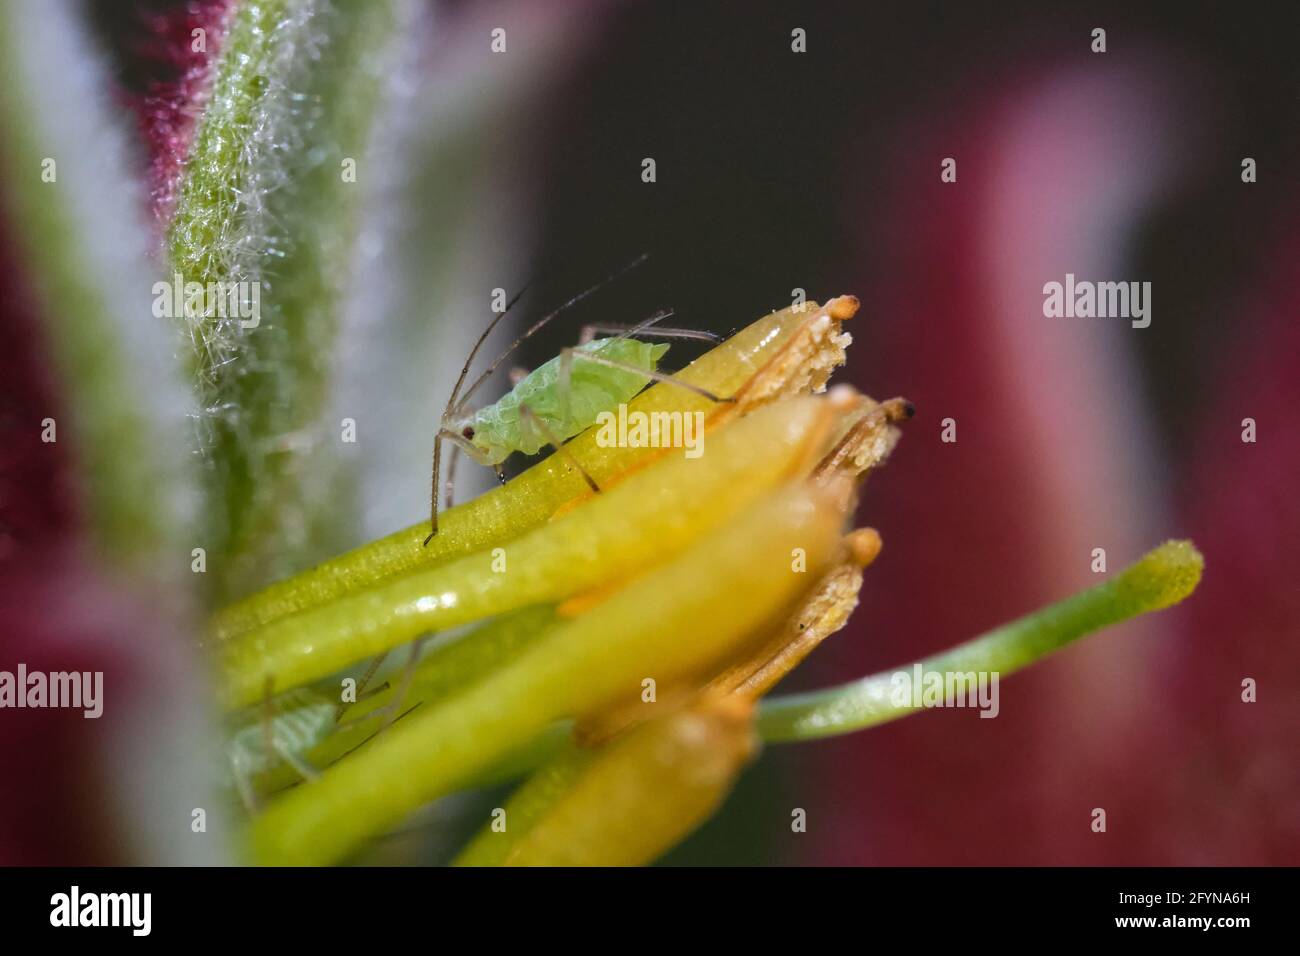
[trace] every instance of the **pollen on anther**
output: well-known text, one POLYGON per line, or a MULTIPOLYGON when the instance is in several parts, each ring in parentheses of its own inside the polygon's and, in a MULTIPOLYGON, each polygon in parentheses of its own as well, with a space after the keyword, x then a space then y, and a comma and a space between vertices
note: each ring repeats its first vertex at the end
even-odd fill
POLYGON ((860 303, 856 296, 848 295, 843 295, 830 300, 826 305, 826 311, 832 318, 838 321, 844 321, 853 317, 859 309, 860 303))

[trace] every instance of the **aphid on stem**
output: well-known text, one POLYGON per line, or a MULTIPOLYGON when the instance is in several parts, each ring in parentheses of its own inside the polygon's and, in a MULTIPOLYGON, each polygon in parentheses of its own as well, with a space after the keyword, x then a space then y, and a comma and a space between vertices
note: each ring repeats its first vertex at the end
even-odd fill
POLYGON ((471 365, 490 333, 519 298, 519 294, 487 325, 468 356, 446 405, 434 446, 432 477, 430 533, 425 545, 438 533, 439 493, 442 441, 453 442, 453 458, 449 464, 446 497, 449 506, 454 495, 455 451, 462 451, 479 463, 494 468, 504 483, 500 465, 513 452, 533 455, 549 444, 565 457, 595 493, 601 489, 565 446, 565 442, 594 424, 601 413, 613 411, 640 392, 651 380, 669 382, 716 402, 733 401, 658 371, 658 363, 670 346, 637 341, 637 336, 720 341, 720 337, 704 331, 663 327, 658 324, 673 313, 664 310, 631 327, 592 325, 585 327, 577 345, 568 347, 539 367, 520 376, 509 393, 493 403, 474 410, 467 407, 470 398, 510 354, 557 317, 648 258, 644 254, 610 276, 576 296, 536 322, 462 392, 471 365))

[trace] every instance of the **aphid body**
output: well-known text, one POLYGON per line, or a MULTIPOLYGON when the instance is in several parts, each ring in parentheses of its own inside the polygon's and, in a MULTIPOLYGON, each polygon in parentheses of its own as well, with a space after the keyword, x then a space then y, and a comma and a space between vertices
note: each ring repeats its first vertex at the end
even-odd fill
POLYGON ((237 786, 242 786, 251 778, 272 768, 289 756, 303 754, 325 738, 334 729, 336 702, 308 688, 298 688, 282 694, 276 701, 277 713, 267 718, 254 709, 238 718, 239 722, 228 738, 227 753, 237 786))
POLYGON ((552 358, 522 378, 511 391, 496 402, 447 421, 443 427, 463 441, 456 442, 472 457, 483 465, 500 465, 513 451, 532 456, 553 440, 566 441, 594 424, 601 413, 615 411, 648 384, 670 345, 622 337, 597 339, 575 347, 576 351, 617 363, 618 367, 580 359, 566 363, 563 355, 552 358))

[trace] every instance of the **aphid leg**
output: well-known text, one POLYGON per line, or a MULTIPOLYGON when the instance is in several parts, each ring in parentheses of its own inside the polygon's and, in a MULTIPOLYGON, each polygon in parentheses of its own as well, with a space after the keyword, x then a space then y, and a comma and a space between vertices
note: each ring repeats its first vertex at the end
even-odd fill
POLYGON ((460 445, 454 442, 448 466, 444 495, 444 502, 447 509, 454 507, 456 472, 460 454, 460 445))
POLYGON ((316 780, 321 773, 300 757, 294 754, 287 748, 277 743, 275 753, 287 764, 291 767, 305 780, 316 780))
MULTIPOLYGON (((385 651, 372 660, 358 682, 356 689, 356 700, 360 700, 365 689, 387 657, 389 652, 385 651)), ((335 713, 335 721, 338 722, 351 704, 346 702, 341 702, 335 713)))
POLYGON ((390 685, 388 681, 386 681, 366 691, 364 694, 358 692, 358 702, 365 700, 383 693, 389 689, 390 685))
MULTIPOLYGON (((571 393, 570 389, 573 357, 565 352, 570 350, 562 350, 557 380, 557 389, 561 398, 563 411, 567 418, 571 413, 570 400, 571 393)), ((662 309, 633 326, 623 326, 615 338, 625 339, 645 334, 653 334, 648 331, 664 319, 670 317, 673 313, 671 309, 662 309)), ((594 324, 585 328, 580 336, 580 342, 587 342, 587 329, 602 328, 594 324)), ((605 326, 610 329, 615 326, 605 326)))
POLYGON ((383 731, 400 716, 400 709, 413 680, 424 638, 420 637, 411 643, 408 661, 404 667, 392 701, 384 706, 364 714, 354 720, 339 724, 337 729, 342 732, 379 717, 384 719, 378 731, 383 731))
POLYGON ((435 438, 432 469, 430 517, 431 530, 424 540, 422 546, 427 547, 429 543, 438 532, 438 513, 441 451, 443 435, 441 429, 435 438))
POLYGON ((260 808, 256 794, 251 784, 249 773, 241 760, 231 759, 230 763, 231 769, 231 776, 236 790, 248 814, 253 817, 259 812, 260 808))
POLYGON ((571 369, 572 362, 579 360, 586 361, 646 377, 659 382, 671 383, 717 403, 730 403, 735 401, 735 397, 722 397, 700 387, 665 373, 649 370, 570 347, 562 350, 559 379, 562 383, 570 373, 566 369, 566 365, 571 369))
POLYGON ((679 328, 653 327, 643 327, 639 325, 611 324, 591 324, 582 327, 578 344, 588 344, 600 335, 615 335, 621 337, 655 337, 707 341, 717 343, 723 341, 723 337, 709 331, 679 328))
POLYGON ((496 464, 492 466, 501 485, 505 485, 507 481, 505 473, 500 464, 496 464))
POLYGON ((401 707, 413 681, 424 639, 422 636, 411 642, 408 660, 396 689, 393 701, 383 709, 386 713, 378 732, 386 730, 400 714, 401 707))
POLYGON ((519 407, 521 417, 537 429, 556 450, 560 454, 564 456, 571 466, 580 472, 591 490, 596 493, 600 493, 600 488, 592 477, 582 466, 567 447, 541 418, 526 405, 522 404, 519 407))
MULTIPOLYGON (((441 450, 443 440, 451 440, 459 449, 466 440, 460 435, 445 427, 441 427, 435 439, 431 488, 431 533, 423 540, 423 547, 427 545, 438 532, 440 485, 441 450)), ((450 413, 450 408, 444 418, 444 424, 448 419, 450 413)))
POLYGON ((268 755, 275 754, 305 779, 312 780, 319 776, 319 773, 281 744, 275 737, 273 723, 275 712, 273 697, 274 678, 267 674, 264 684, 264 694, 262 714, 262 727, 265 751, 268 755))
MULTIPOLYGON (((349 721, 339 724, 338 728, 339 732, 354 730, 354 728, 359 727, 364 723, 367 723, 377 717, 381 717, 390 712, 386 705, 379 709, 370 711, 370 713, 356 718, 355 721, 349 721)), ((418 710, 424 705, 424 701, 417 700, 414 704, 394 717, 392 723, 397 722, 418 710)), ((362 747, 370 741, 374 739, 374 734, 371 734, 350 750, 346 750, 333 760, 330 766, 340 761, 358 747, 362 747)))

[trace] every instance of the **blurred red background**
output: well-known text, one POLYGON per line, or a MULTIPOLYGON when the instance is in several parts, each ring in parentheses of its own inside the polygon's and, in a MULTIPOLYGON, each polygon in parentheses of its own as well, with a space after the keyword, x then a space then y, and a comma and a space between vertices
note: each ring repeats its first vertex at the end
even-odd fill
MULTIPOLYGON (((541 278, 537 301, 552 301, 644 249, 654 263, 596 306, 626 315, 674 304, 680 323, 726 330, 787 302, 795 287, 818 299, 852 291, 864 301, 853 327, 850 379, 877 398, 903 393, 919 408, 888 468, 869 482, 860 514, 886 541, 851 626, 820 651, 790 686, 829 684, 916 659, 1093 583, 1092 549, 1105 548, 1112 571, 1167 537, 1191 537, 1206 555, 1205 581, 1185 606, 1088 639, 1004 684, 999 719, 940 710, 839 740, 771 748, 718 817, 671 858, 673 862, 883 864, 1255 864, 1300 862, 1300 517, 1291 485, 1299 469, 1300 186, 1296 181, 1295 12, 1215 6, 1099 4, 1082 15, 1011 1, 976 10, 953 4, 819 6, 813 13, 772 3, 600 6, 574 30, 564 94, 544 104, 527 147, 538 215, 528 244, 541 278), (1064 276, 1153 283, 1152 327, 1137 330, 1121 319, 1044 319, 1041 286, 1064 276), (648 189, 636 175, 643 155, 656 157, 660 181, 648 189), (789 809, 808 809, 808 833, 789 833, 789 809), (790 52, 791 28, 807 30, 808 53, 790 52), (957 159, 957 182, 940 182, 942 158, 957 159), (1258 183, 1241 181, 1242 158, 1258 161, 1258 183), (1258 703, 1241 702, 1242 679, 1258 681, 1258 703), (1107 29, 1107 52, 1091 52, 1091 29, 1107 29), (1091 832, 1094 807, 1107 809, 1108 832, 1091 832), (1256 419, 1259 440, 1243 444, 1241 421, 1256 419), (939 440, 943 419, 956 420, 957 442, 939 440)), ((155 205, 165 210, 204 64, 175 50, 191 24, 211 22, 224 4, 145 2, 93 14, 116 69, 122 102, 134 108, 155 205)), ((12 433, 0 445, 0 568, 6 595, 30 589, 15 555, 43 554, 66 582, 85 580, 67 549, 77 533, 65 462, 36 454, 12 433)), ((57 402, 20 260, 6 247, 2 260, 6 430, 57 402)), ((467 18, 517 15, 515 4, 441 4, 449 35, 467 18)), ((44 844, 29 831, 9 859, 67 859, 66 832, 44 844)), ((130 601, 100 624, 123 641, 145 617, 130 601)), ((5 735, 6 763, 31 750, 31 739, 5 735)), ((47 756, 75 748, 51 728, 47 756)), ((119 666, 143 669, 137 644, 119 666)), ((35 632, 16 628, 11 649, 35 632)))

